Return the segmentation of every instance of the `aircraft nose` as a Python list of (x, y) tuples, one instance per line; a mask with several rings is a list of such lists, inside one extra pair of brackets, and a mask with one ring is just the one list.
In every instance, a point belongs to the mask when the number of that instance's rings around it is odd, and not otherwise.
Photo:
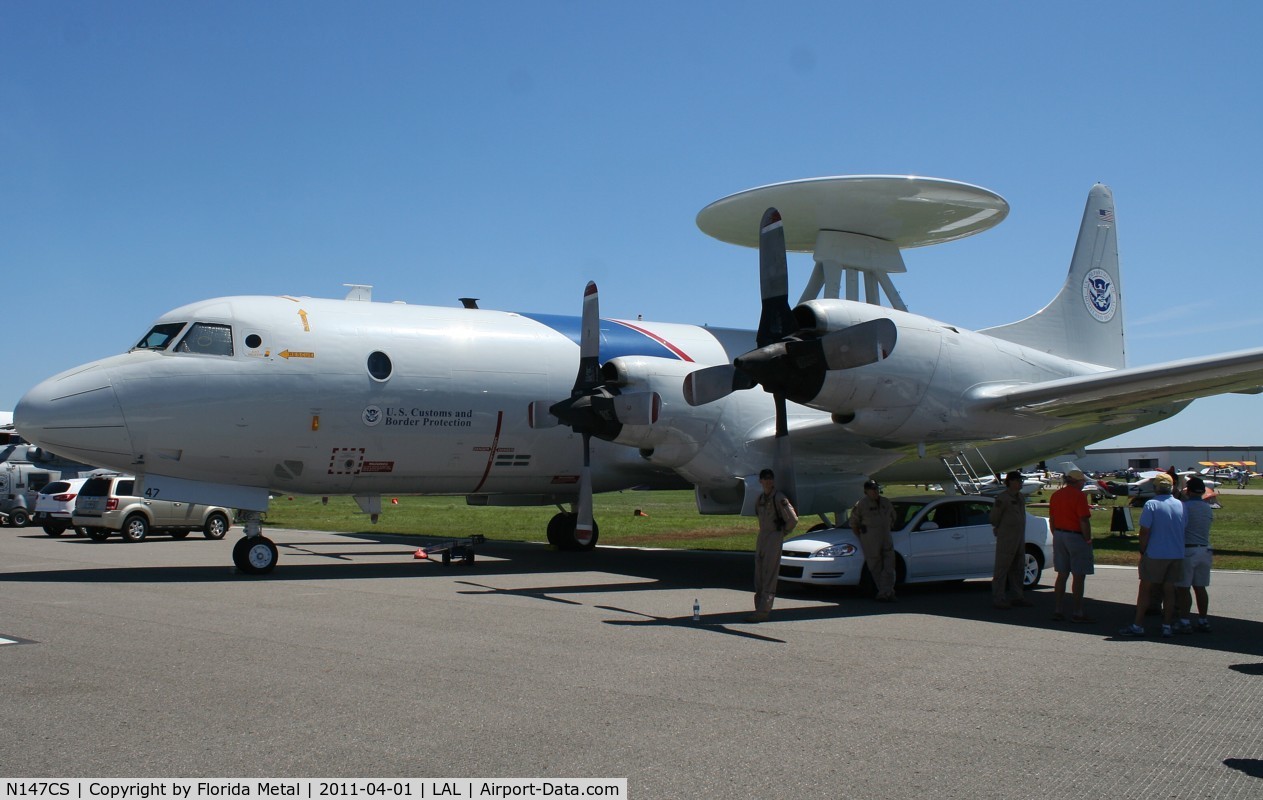
[(53, 451), (65, 457), (96, 465), (111, 466), (130, 463), (132, 448), (123, 413), (112, 383), (109, 371), (99, 361), (61, 374), (39, 384), (26, 393), (14, 409), (14, 428), (27, 440)]

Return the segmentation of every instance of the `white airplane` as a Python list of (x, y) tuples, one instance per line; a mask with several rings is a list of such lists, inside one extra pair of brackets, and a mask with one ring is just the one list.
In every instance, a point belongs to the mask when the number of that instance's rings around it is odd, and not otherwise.
[[(372, 302), (361, 286), (342, 301), (293, 297), (224, 297), (186, 305), (161, 316), (133, 349), (53, 376), (29, 391), (15, 409), (15, 426), (27, 439), (70, 458), (139, 475), (144, 495), (239, 508), (247, 531), (233, 557), (244, 573), (270, 572), (278, 553), (259, 525), (270, 493), (351, 494), (375, 520), (382, 494), (464, 494), (470, 504), (557, 504), (561, 510), (548, 525), (548, 540), (566, 549), (594, 546), (591, 493), (634, 488), (693, 488), (702, 514), (752, 513), (760, 468), (775, 464), (803, 514), (840, 513), (859, 495), (862, 480), (929, 484), (949, 477), (945, 460), (976, 447), (997, 471), (1011, 469), (1166, 418), (1200, 396), (1263, 387), (1263, 348), (1126, 369), (1113, 197), (1103, 184), (1091, 188), (1065, 286), (1045, 308), (1021, 321), (977, 332), (909, 313), (888, 278), (905, 270), (900, 250), (969, 236), (1002, 221), (1009, 207), (999, 195), (969, 184), (919, 177), (851, 176), (794, 181), (740, 192), (710, 205), (697, 216), (702, 230), (723, 240), (761, 247), (763, 312), (758, 332), (598, 318), (596, 286), (586, 288), (583, 318)], [(789, 309), (785, 248), (815, 254), (816, 267), (798, 307)]]

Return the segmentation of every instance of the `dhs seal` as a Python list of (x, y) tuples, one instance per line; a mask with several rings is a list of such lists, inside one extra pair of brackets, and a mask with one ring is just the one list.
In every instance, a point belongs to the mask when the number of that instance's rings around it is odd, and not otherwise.
[(1100, 322), (1109, 322), (1115, 314), (1117, 305), (1117, 297), (1113, 280), (1105, 270), (1097, 268), (1088, 272), (1084, 279), (1082, 287), (1085, 306), (1091, 315)]
[(379, 424), (383, 417), (381, 409), (376, 406), (369, 406), (364, 409), (362, 417), (365, 425), (370, 426), (375, 426)]

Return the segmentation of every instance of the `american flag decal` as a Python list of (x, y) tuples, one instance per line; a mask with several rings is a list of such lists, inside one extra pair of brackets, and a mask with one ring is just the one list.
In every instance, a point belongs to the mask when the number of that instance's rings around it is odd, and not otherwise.
[(1112, 209), (1100, 209), (1098, 212), (1098, 222), (1110, 223), (1114, 223), (1114, 213)]

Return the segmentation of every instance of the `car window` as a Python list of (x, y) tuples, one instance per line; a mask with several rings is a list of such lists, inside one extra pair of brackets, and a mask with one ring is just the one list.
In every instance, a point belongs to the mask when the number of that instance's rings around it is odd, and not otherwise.
[(992, 505), (987, 503), (979, 502), (971, 502), (962, 504), (963, 518), (963, 524), (968, 526), (985, 525), (990, 525), (990, 512)]
[(934, 522), (939, 529), (957, 527), (963, 524), (961, 510), (961, 504), (948, 502), (941, 504), (930, 510), (922, 524), (923, 528), (925, 522)]
[(137, 344), (134, 349), (147, 349), (161, 351), (167, 349), (175, 337), (184, 327), (186, 323), (179, 322), (177, 323), (168, 323), (155, 325)]
[(66, 492), (70, 489), (70, 484), (65, 481), (56, 481), (46, 485), (42, 491), (45, 494), (54, 494)]
[(125, 480), (119, 480), (116, 485), (114, 494), (117, 496), (134, 496), (134, 479), (127, 479)]
[(176, 352), (226, 356), (234, 355), (231, 326), (205, 323), (195, 323), (176, 347)]
[(895, 530), (901, 530), (905, 528), (920, 511), (924, 508), (926, 504), (922, 502), (903, 502), (897, 501), (893, 503), (896, 520)]
[(107, 496), (110, 488), (110, 480), (107, 478), (90, 478), (85, 483), (78, 494), (86, 496)]

